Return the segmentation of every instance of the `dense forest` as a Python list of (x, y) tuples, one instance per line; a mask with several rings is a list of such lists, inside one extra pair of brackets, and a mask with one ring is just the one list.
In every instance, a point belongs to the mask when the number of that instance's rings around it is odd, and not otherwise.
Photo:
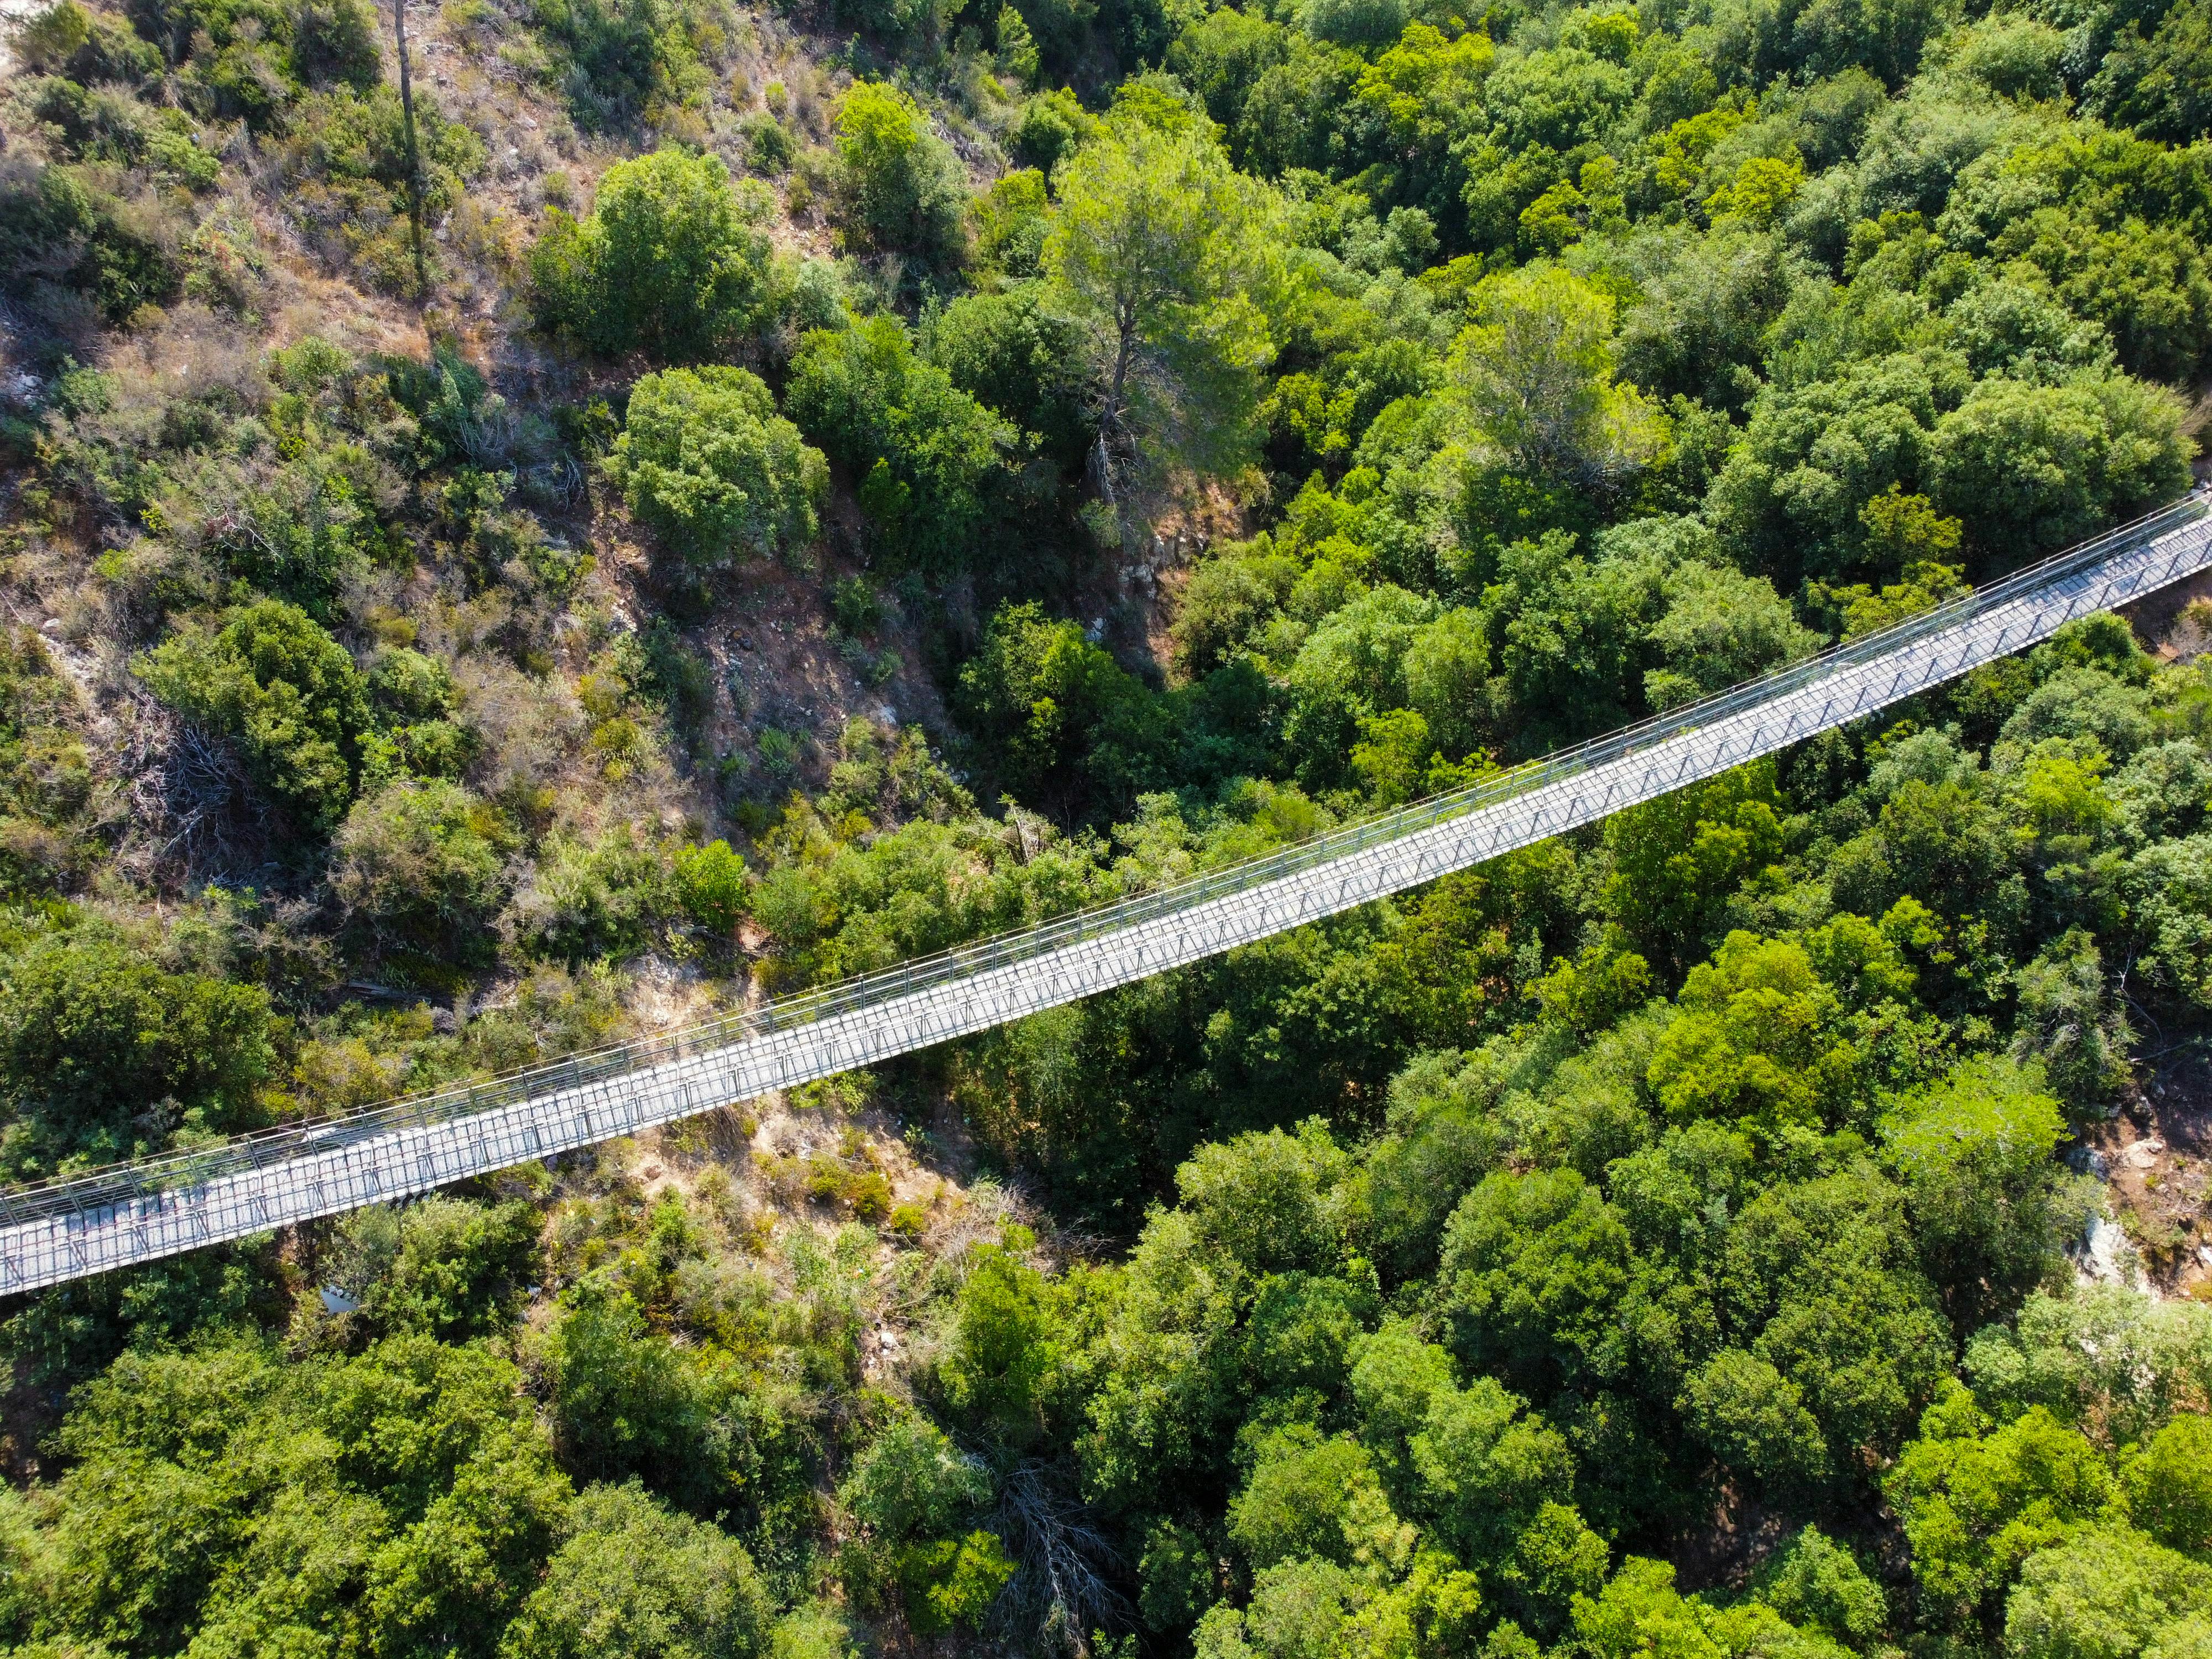
[[(1906, 618), (2187, 489), (2212, 360), (2212, 0), (822, 0), (9, 1), (0, 119), (0, 1182), (44, 1181), (656, 1031), (1182, 878), (1467, 781)], [(2187, 594), (2097, 618), (1873, 720), (1403, 896), (926, 1054), (438, 1194), (0, 1304), (0, 1652), (30, 1659), (659, 1659), (995, 1653), (1142, 1659), (2208, 1659), (2212, 1590), (2212, 602)]]

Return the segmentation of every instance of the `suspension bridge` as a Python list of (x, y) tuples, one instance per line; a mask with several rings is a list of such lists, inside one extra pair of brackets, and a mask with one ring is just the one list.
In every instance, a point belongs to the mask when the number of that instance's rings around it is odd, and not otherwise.
[(915, 1052), (1110, 989), (1358, 906), (1565, 832), (1871, 714), (2045, 639), (2068, 622), (2147, 595), (2212, 566), (2212, 496), (2203, 492), (1940, 607), (1710, 698), (1442, 795), (1191, 879), (690, 1028), (320, 1121), (293, 1122), (213, 1146), (0, 1193), (0, 1294), (22, 1292), (428, 1190)]

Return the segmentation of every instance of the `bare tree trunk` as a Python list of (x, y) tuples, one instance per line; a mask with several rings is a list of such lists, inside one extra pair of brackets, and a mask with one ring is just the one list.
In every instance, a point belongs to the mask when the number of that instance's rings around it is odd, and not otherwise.
[(422, 195), (421, 167), (411, 94), (411, 70), (405, 22), (406, 0), (393, 0), (399, 81), (406, 150), (412, 254), (416, 279), (418, 304), (428, 299), (427, 266), (422, 238)]
[(1136, 346), (1133, 319), (1125, 312), (1119, 320), (1116, 355), (1109, 386), (1100, 411), (1100, 429), (1092, 459), (1096, 483), (1104, 504), (1118, 512), (1119, 503), (1113, 475), (1115, 463), (1113, 444), (1124, 426), (1127, 394), (1127, 380)]

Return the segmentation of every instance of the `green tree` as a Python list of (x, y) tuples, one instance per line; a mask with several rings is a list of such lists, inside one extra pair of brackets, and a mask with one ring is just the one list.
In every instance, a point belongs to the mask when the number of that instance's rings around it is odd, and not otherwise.
[(2090, 1528), (2027, 1559), (2005, 1609), (2005, 1650), (2008, 1659), (2135, 1659), (2137, 1655), (2183, 1653), (2201, 1644), (2212, 1613), (2212, 1566), (2191, 1560), (2124, 1526)]
[(1474, 420), (1516, 469), (1582, 487), (1610, 488), (1658, 457), (1664, 442), (1660, 416), (1635, 388), (1614, 380), (1613, 352), (1613, 307), (1609, 298), (1586, 280), (1564, 269), (1540, 264), (1484, 279), (1470, 298), (1476, 321), (1455, 348), (1455, 374)]
[(1995, 379), (1978, 384), (1959, 408), (1938, 422), (1932, 441), (1936, 498), (1967, 522), (1972, 538), (1987, 552), (2052, 550), (2083, 538), (2100, 526), (2178, 495), (2186, 485), (2187, 461), (2178, 432), (2178, 403), (2155, 388), (2120, 379), (2046, 388)]
[(2057, 1242), (2051, 1196), (2056, 1176), (2052, 1153), (2067, 1130), (2059, 1103), (2043, 1090), (2040, 1072), (1998, 1059), (1965, 1062), (1920, 1097), (1901, 1103), (1885, 1127), (1884, 1138), (1891, 1158), (1903, 1178), (1921, 1260), (1960, 1329), (1972, 1329), (2023, 1296), (2055, 1267)]
[(1889, 1609), (1884, 1593), (1848, 1549), (1827, 1538), (1818, 1528), (1808, 1524), (1772, 1555), (1753, 1579), (1753, 1594), (1795, 1625), (1823, 1632), (1856, 1651), (1869, 1649), (1879, 1640), (1889, 1623)]
[(735, 189), (720, 157), (665, 149), (611, 167), (601, 181), (592, 212), (580, 222), (556, 210), (531, 257), (533, 294), (540, 322), (608, 356), (638, 349), (660, 361), (693, 361), (740, 349), (769, 313), (772, 287), (769, 238), (756, 227), (765, 209), (757, 186)]
[(933, 574), (950, 574), (985, 561), (992, 522), (1012, 503), (1006, 494), (1019, 436), (1006, 422), (956, 385), (945, 369), (916, 355), (903, 324), (894, 316), (851, 319), (845, 328), (810, 331), (793, 359), (786, 404), (800, 424), (856, 481), (861, 504), (885, 552)]
[(333, 839), (330, 881), (349, 921), (372, 945), (396, 957), (402, 972), (410, 965), (434, 974), (441, 963), (483, 965), (489, 961), (495, 943), (489, 927), (507, 897), (508, 832), (495, 811), (451, 782), (395, 781), (356, 803)]
[(2038, 1406), (1992, 1431), (1966, 1390), (1953, 1383), (1923, 1419), (1920, 1437), (1906, 1446), (1884, 1485), (1911, 1545), (1914, 1577), (1936, 1611), (1957, 1620), (1992, 1605), (2027, 1558), (2107, 1515), (2117, 1492), (2113, 1479), (2087, 1441)]
[(1330, 1211), (1330, 1190), (1345, 1173), (1346, 1161), (1319, 1121), (1309, 1121), (1295, 1137), (1276, 1129), (1206, 1146), (1177, 1170), (1176, 1180), (1182, 1206), (1212, 1246), (1252, 1274), (1298, 1268), (1325, 1269), (1334, 1265), (1340, 1252), (1339, 1232)]
[(1626, 1226), (1601, 1194), (1572, 1169), (1488, 1174), (1462, 1201), (1446, 1228), (1439, 1276), (1463, 1350), (1477, 1366), (1503, 1365), (1533, 1389), (1546, 1391), (1563, 1381), (1615, 1376), (1624, 1358), (1615, 1310), (1632, 1278), (1632, 1250)]
[(361, 762), (361, 738), (369, 722), (365, 684), (349, 654), (303, 610), (278, 601), (264, 600), (223, 614), (216, 623), (189, 623), (133, 663), (134, 670), (155, 694), (180, 713), (236, 744), (256, 781), (318, 835), (333, 830), (352, 799)]
[(837, 181), (848, 234), (863, 249), (915, 254), (933, 265), (957, 266), (964, 257), (965, 181), (957, 157), (908, 94), (884, 83), (864, 80), (854, 82), (840, 106), (836, 122)]
[(2212, 1554), (2212, 1419), (2195, 1412), (2178, 1413), (2125, 1464), (2124, 1476), (2130, 1519), (2164, 1546), (2203, 1559)]
[(899, 1541), (955, 1534), (990, 1497), (990, 1480), (979, 1462), (959, 1454), (939, 1429), (921, 1416), (902, 1416), (879, 1432), (855, 1462), (852, 1474), (839, 1489), (839, 1500), (860, 1522), (886, 1540)]
[(529, 1204), (516, 1200), (494, 1206), (434, 1195), (400, 1209), (376, 1206), (356, 1212), (343, 1222), (329, 1261), (330, 1281), (358, 1301), (360, 1319), (381, 1334), (420, 1333), (449, 1342), (490, 1335), (507, 1327), (519, 1295), (538, 1261), (538, 1219)]
[(1819, 1425), (1803, 1403), (1802, 1392), (1768, 1362), (1740, 1349), (1723, 1349), (1691, 1375), (1680, 1403), (1692, 1428), (1723, 1462), (1781, 1496), (1801, 1494), (1817, 1486), (1829, 1473), (1826, 1449)]
[(1073, 322), (1049, 309), (1037, 284), (1025, 284), (990, 294), (968, 294), (955, 299), (937, 319), (927, 337), (929, 356), (959, 389), (1042, 441), (1045, 451), (1072, 470), (1080, 465), (1091, 438), (1089, 363), (1082, 334)]
[(950, 1340), (938, 1369), (947, 1398), (955, 1408), (996, 1424), (1019, 1438), (1040, 1434), (1061, 1357), (1048, 1280), (1021, 1255), (1031, 1240), (1015, 1228), (1003, 1243), (977, 1246), (957, 1297)]
[(724, 1366), (679, 1350), (665, 1337), (649, 1333), (634, 1297), (599, 1280), (586, 1280), (565, 1293), (563, 1314), (545, 1335), (543, 1349), (556, 1444), (565, 1465), (582, 1480), (642, 1479), (652, 1491), (696, 1513), (713, 1515), (730, 1507), (742, 1474), (733, 1467), (732, 1437), (744, 1431), (744, 1416), (737, 1383)]
[(1565, 1500), (1572, 1487), (1575, 1462), (1565, 1439), (1538, 1413), (1524, 1413), (1526, 1402), (1488, 1377), (1476, 1376), (1464, 1390), (1444, 1385), (1430, 1395), (1421, 1428), (1407, 1443), (1417, 1481), (1416, 1515), (1429, 1521), (1437, 1537), (1468, 1564), (1503, 1564), (1516, 1536), (1537, 1518), (1544, 1505)]
[(1347, 1436), (1324, 1438), (1303, 1425), (1272, 1432), (1260, 1444), (1250, 1478), (1228, 1508), (1228, 1533), (1256, 1571), (1308, 1556), (1351, 1566), (1380, 1534), (1387, 1554), (1399, 1530), (1364, 1446)]
[(270, 1000), (260, 988), (196, 971), (169, 971), (137, 941), (104, 925), (88, 922), (40, 937), (16, 950), (0, 980), (0, 1080), (8, 1104), (0, 1154), (13, 1180), (46, 1176), (165, 1150), (174, 1138), (217, 1134), (252, 1127), (258, 1116), (258, 1090), (273, 1069)]
[(1603, 897), (1606, 910), (1650, 962), (1686, 965), (1702, 949), (1715, 943), (1729, 898), (1778, 860), (1783, 848), (1782, 823), (1772, 770), (1756, 763), (1612, 817), (1603, 832), (1615, 866)]
[(2212, 127), (2212, 11), (2200, 0), (2185, 0), (2165, 12), (2146, 35), (2143, 18), (2115, 41), (2087, 90), (2091, 106), (2103, 106), (2108, 118), (2130, 126), (2144, 137), (2182, 145), (2203, 138)]
[(502, 1659), (751, 1659), (769, 1653), (772, 1607), (745, 1549), (713, 1524), (668, 1511), (633, 1486), (589, 1487), (567, 1512), (563, 1540), (548, 1560), (544, 1577), (508, 1626), (498, 1649)]
[(681, 906), (693, 923), (714, 936), (727, 938), (734, 933), (750, 909), (750, 882), (743, 858), (720, 839), (702, 846), (689, 845), (678, 848), (673, 859), (674, 878)]
[(1060, 208), (1047, 240), (1043, 262), (1055, 307), (1085, 331), (1098, 386), (1098, 435), (1092, 450), (1092, 479), (1110, 507), (1139, 460), (1155, 466), (1177, 459), (1199, 467), (1227, 468), (1247, 453), (1259, 371), (1273, 350), (1266, 306), (1273, 260), (1270, 206), (1260, 189), (1233, 170), (1209, 136), (1190, 121), (1164, 128), (1125, 115), (1083, 147), (1057, 175)]
[(1050, 622), (1033, 603), (1005, 607), (993, 618), (976, 655), (963, 668), (956, 703), (967, 726), (988, 746), (996, 772), (1020, 799), (1048, 803), (1073, 814), (1085, 808), (1117, 810), (1142, 789), (1157, 785), (1171, 732), (1167, 707), (1071, 622)]
[(776, 413), (773, 396), (759, 378), (741, 368), (711, 365), (696, 370), (680, 368), (643, 376), (632, 390), (623, 427), (607, 460), (607, 470), (633, 509), (690, 562), (711, 568), (738, 555), (766, 556), (811, 542), (819, 532), (819, 510), (828, 486), (828, 465), (820, 453), (802, 442), (799, 428)]

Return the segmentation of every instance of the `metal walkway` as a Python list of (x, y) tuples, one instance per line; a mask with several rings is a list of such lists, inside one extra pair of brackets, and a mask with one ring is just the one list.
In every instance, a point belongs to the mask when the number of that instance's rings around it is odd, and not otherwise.
[(206, 1149), (0, 1194), (0, 1293), (27, 1291), (428, 1189), (915, 1051), (1104, 991), (1368, 902), (1587, 823), (1865, 715), (2047, 637), (2067, 621), (2137, 598), (2212, 566), (2212, 501), (2203, 493), (1948, 605), (1712, 698), (1438, 798), (1178, 884), (682, 1031), (319, 1122), (289, 1125)]

